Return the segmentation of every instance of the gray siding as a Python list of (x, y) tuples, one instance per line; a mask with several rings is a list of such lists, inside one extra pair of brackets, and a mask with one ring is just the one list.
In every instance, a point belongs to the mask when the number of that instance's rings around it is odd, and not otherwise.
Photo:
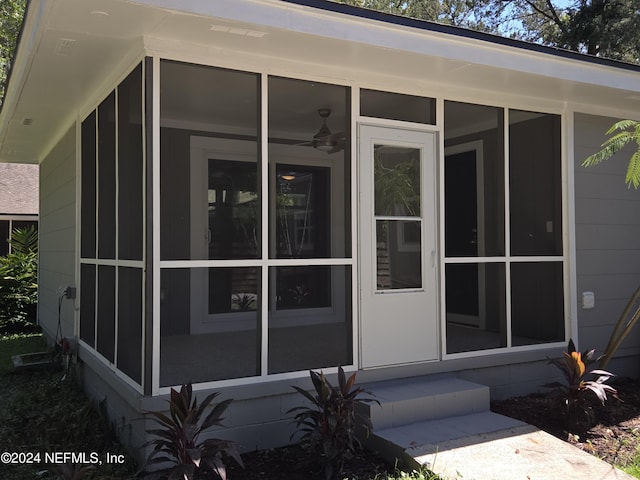
[[(576, 256), (579, 338), (580, 349), (596, 348), (601, 352), (605, 348), (612, 329), (631, 295), (640, 283), (640, 192), (626, 187), (624, 180), (627, 165), (633, 149), (627, 149), (602, 164), (588, 169), (581, 166), (583, 159), (599, 150), (601, 143), (606, 139), (605, 132), (617, 119), (581, 114), (575, 114), (575, 176)], [(640, 353), (640, 327), (635, 327), (616, 355), (622, 357)], [(581, 294), (585, 291), (594, 291), (596, 300), (595, 309), (585, 310), (580, 307)], [(629, 361), (627, 365), (619, 360), (615, 364), (625, 372), (616, 371), (611, 367), (614, 373), (637, 374), (637, 360)]]
[[(72, 127), (43, 161), (40, 166), (40, 215), (39, 238), (39, 319), (43, 328), (51, 340), (55, 338), (58, 319), (58, 298), (66, 286), (76, 286), (75, 278), (76, 194), (75, 127)], [(74, 336), (74, 301), (64, 299), (61, 308), (61, 328), (64, 336)]]

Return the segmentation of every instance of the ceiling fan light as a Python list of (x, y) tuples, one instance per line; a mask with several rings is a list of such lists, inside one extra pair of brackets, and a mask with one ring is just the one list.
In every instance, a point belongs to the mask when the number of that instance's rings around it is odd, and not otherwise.
[(324, 139), (318, 142), (314, 142), (314, 147), (318, 150), (325, 152), (329, 152), (333, 150), (336, 146), (336, 143), (331, 141), (327, 138)]

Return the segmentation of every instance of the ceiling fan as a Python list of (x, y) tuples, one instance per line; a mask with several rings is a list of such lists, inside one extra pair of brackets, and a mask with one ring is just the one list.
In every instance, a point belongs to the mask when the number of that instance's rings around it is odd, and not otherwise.
[(310, 142), (305, 142), (297, 145), (308, 145), (312, 146), (318, 150), (325, 152), (329, 154), (340, 151), (344, 149), (346, 139), (344, 132), (332, 133), (327, 124), (327, 120), (331, 113), (331, 109), (327, 108), (318, 108), (318, 114), (322, 119), (322, 124), (318, 132), (315, 134)]

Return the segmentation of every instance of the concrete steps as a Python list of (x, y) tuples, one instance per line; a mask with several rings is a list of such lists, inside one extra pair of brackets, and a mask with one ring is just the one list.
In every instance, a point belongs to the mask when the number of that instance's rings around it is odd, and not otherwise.
[(452, 377), (434, 379), (426, 378), (403, 379), (369, 385), (365, 387), (380, 402), (380, 406), (374, 403), (361, 406), (360, 412), (371, 419), (373, 430), (366, 442), (369, 447), (375, 449), (391, 461), (398, 460), (406, 465), (418, 466), (416, 458), (433, 453), (448, 442), (488, 433), (516, 428), (526, 425), (521, 422), (490, 412), (490, 393), (488, 387)]
[(381, 406), (374, 404), (361, 406), (372, 421), (374, 432), (364, 441), (372, 448), (378, 451), (392, 462), (396, 460), (411, 469), (424, 465), (443, 479), (486, 480), (504, 480), (525, 479), (548, 480), (583, 478), (595, 478), (603, 480), (632, 480), (631, 476), (587, 453), (530, 425), (490, 412), (489, 388), (454, 378), (425, 378), (407, 379), (366, 385), (365, 389), (375, 395)]

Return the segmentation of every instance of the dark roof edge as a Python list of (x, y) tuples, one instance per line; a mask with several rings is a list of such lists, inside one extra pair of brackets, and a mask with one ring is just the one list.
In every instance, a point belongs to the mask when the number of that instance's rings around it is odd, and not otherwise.
[(384, 22), (389, 24), (408, 27), (482, 41), (521, 49), (589, 63), (617, 68), (631, 71), (640, 72), (640, 65), (613, 59), (605, 58), (555, 47), (538, 44), (456, 26), (449, 25), (382, 12), (327, 0), (280, 0), (284, 2), (343, 14), (356, 17)]

